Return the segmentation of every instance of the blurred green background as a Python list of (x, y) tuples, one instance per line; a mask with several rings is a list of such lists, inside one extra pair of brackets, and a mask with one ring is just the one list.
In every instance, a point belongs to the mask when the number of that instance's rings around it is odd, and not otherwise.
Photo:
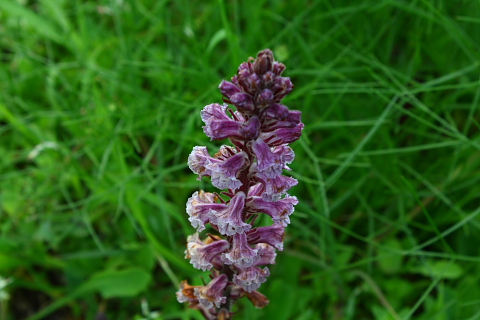
[(300, 181), (290, 192), (301, 200), (286, 232), (285, 251), (280, 252), (267, 282), (260, 289), (272, 303), (258, 311), (247, 300), (238, 304), (238, 319), (283, 319), (468, 320), (480, 319), (480, 124), (480, 2), (471, 0), (279, 1), (42, 0), (0, 0), (0, 319), (17, 319), (201, 319), (200, 314), (175, 301), (176, 286), (183, 278), (196, 285), (209, 275), (194, 269), (184, 257), (186, 237), (194, 232), (187, 219), (185, 203), (194, 190), (214, 190), (206, 178), (199, 183), (187, 167), (186, 158), (195, 145), (207, 145), (212, 152), (223, 142), (210, 141), (203, 133), (199, 112), (206, 104), (222, 101), (217, 87), (222, 79), (231, 79), (238, 65), (264, 48), (271, 48), (278, 60), (284, 62), (296, 88), (283, 103), (302, 112), (305, 125), (303, 137), (292, 145), (297, 155), (290, 174)]

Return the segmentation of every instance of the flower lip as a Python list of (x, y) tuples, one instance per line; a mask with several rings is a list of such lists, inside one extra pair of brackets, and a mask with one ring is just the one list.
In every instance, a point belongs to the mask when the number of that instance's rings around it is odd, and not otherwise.
[(233, 280), (235, 284), (242, 287), (247, 292), (251, 292), (258, 289), (262, 283), (266, 282), (266, 279), (270, 274), (269, 270), (266, 266), (264, 269), (254, 266), (243, 269), (240, 269), (239, 273), (234, 275), (234, 279)]
[(244, 192), (240, 191), (235, 194), (235, 195), (230, 201), (228, 205), (220, 210), (211, 210), (208, 215), (211, 223), (217, 226), (220, 233), (224, 235), (234, 235), (245, 232), (251, 229), (251, 225), (243, 221), (242, 217), (245, 201), (246, 196)]
[(233, 237), (233, 244), (229, 252), (222, 254), (222, 259), (225, 264), (232, 265), (232, 264), (239, 268), (246, 268), (254, 265), (258, 258), (257, 254), (258, 250), (251, 248), (247, 241), (247, 236), (243, 233), (239, 234), (235, 234)]
[(190, 261), (196, 269), (202, 270), (204, 271), (209, 270), (213, 267), (212, 260), (229, 249), (230, 245), (227, 240), (219, 240), (206, 244), (199, 239), (198, 233), (195, 234), (187, 238), (188, 243), (187, 244), (186, 257), (191, 259)]
[(205, 229), (205, 225), (209, 220), (209, 212), (212, 210), (221, 210), (226, 208), (228, 206), (226, 204), (216, 203), (217, 197), (214, 193), (208, 193), (201, 191), (200, 192), (196, 191), (187, 201), (186, 210), (189, 216), (189, 220), (194, 228), (197, 228), (198, 233)]
[(282, 251), (283, 249), (284, 227), (283, 225), (276, 224), (276, 225), (264, 227), (260, 227), (253, 229), (247, 233), (247, 237), (248, 243), (252, 245), (260, 243), (266, 243), (276, 248), (277, 250)]
[(219, 308), (222, 304), (226, 302), (226, 298), (223, 294), (226, 287), (228, 283), (228, 278), (225, 274), (221, 274), (210, 282), (207, 286), (199, 287), (194, 288), (194, 295), (197, 297), (200, 304), (207, 309), (213, 308), (213, 306)]

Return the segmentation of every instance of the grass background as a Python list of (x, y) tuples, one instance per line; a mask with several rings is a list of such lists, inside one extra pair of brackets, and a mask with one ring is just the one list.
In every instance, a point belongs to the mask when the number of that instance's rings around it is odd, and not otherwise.
[(103, 313), (109, 319), (201, 319), (198, 313), (176, 302), (177, 281), (184, 279), (200, 285), (202, 274), (184, 260), (185, 237), (193, 232), (185, 212), (186, 199), (197, 189), (213, 190), (207, 178), (198, 183), (185, 162), (194, 145), (206, 145), (214, 151), (222, 142), (211, 142), (202, 132), (199, 111), (207, 104), (221, 101), (218, 83), (233, 76), (239, 63), (265, 48), (271, 48), (296, 86), (284, 103), (303, 112), (305, 128), (302, 138), (292, 145), (297, 155), (291, 173), (300, 183), (290, 191), (301, 200), (286, 233), (285, 250), (279, 254), (268, 281), (260, 289), (272, 302), (263, 310), (255, 310), (247, 300), (239, 304), (237, 319), (399, 319), (480, 320), (480, 183), (480, 76), (480, 3), (476, 1), (415, 0), (221, 1), (99, 0), (1, 0), (0, 5), (0, 199), (0, 319), (93, 319)]

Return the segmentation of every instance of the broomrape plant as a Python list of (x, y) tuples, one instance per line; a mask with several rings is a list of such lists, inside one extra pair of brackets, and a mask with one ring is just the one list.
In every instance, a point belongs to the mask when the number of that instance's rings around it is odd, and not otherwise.
[[(208, 233), (202, 240), (197, 232), (187, 238), (186, 257), (196, 269), (211, 270), (211, 281), (203, 286), (192, 286), (184, 279), (176, 296), (179, 302), (188, 302), (190, 307), (200, 310), (206, 319), (231, 319), (233, 302), (245, 296), (258, 308), (262, 308), (269, 303), (268, 299), (257, 290), (270, 274), (267, 265), (275, 264), (276, 250), (283, 250), (284, 229), (290, 222), (289, 218), (298, 202), (297, 198), (286, 192), (298, 183), (296, 179), (282, 175), (283, 170), (291, 170), (288, 166), (294, 159), (294, 151), (287, 145), (300, 138), (304, 125), (301, 121), (301, 111), (289, 110), (281, 101), (294, 87), (289, 78), (280, 76), (285, 68), (284, 64), (275, 61), (271, 50), (265, 49), (239, 66), (237, 74), (230, 81), (222, 81), (219, 87), (225, 104), (214, 103), (206, 106), (201, 112), (205, 134), (213, 140), (229, 139), (233, 146), (223, 145), (212, 158), (205, 146), (195, 146), (188, 158), (188, 164), (191, 170), (198, 175), (199, 180), (204, 176), (210, 176), (213, 186), (224, 191), (218, 193), (196, 192), (188, 199), (186, 209), (192, 226), (202, 233), (207, 224), (223, 236)], [(261, 213), (269, 215), (274, 223), (270, 226), (258, 227), (254, 225)], [(236, 112), (229, 108), (227, 104), (236, 106)]]

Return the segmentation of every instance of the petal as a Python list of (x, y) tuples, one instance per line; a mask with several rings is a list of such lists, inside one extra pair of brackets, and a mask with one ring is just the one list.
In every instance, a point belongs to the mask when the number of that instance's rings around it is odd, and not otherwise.
[(257, 255), (257, 249), (251, 248), (247, 241), (246, 234), (242, 233), (233, 235), (233, 244), (230, 252), (222, 254), (222, 259), (225, 264), (232, 265), (232, 264), (239, 268), (246, 268), (254, 265), (258, 258)]
[(206, 106), (204, 108), (201, 112), (201, 117), (204, 123), (207, 124), (211, 121), (214, 120), (228, 120), (232, 121), (232, 119), (226, 114), (226, 110), (228, 106), (225, 104), (221, 105), (217, 103), (213, 103)]
[(205, 271), (209, 270), (213, 267), (212, 260), (229, 249), (230, 245), (227, 240), (221, 240), (215, 241), (209, 244), (206, 244), (199, 240), (198, 234), (194, 234), (193, 236), (189, 236), (187, 240), (187, 258), (190, 258), (190, 263), (197, 269)]
[(256, 102), (257, 106), (269, 106), (272, 101), (274, 97), (272, 91), (268, 89), (265, 89), (261, 91), (261, 92), (256, 98)]
[(206, 164), (214, 162), (219, 162), (210, 156), (206, 147), (202, 146), (197, 146), (193, 148), (193, 149), (188, 158), (188, 165), (191, 170), (195, 173), (199, 175), (199, 180), (204, 176), (211, 176), (211, 171), (206, 168)]
[(223, 79), (221, 83), (219, 86), (220, 91), (222, 94), (224, 96), (229, 99), (230, 99), (231, 96), (237, 93), (241, 92), (241, 89), (232, 83), (224, 80)]
[(285, 228), (290, 222), (289, 216), (294, 212), (294, 207), (298, 202), (296, 197), (287, 195), (284, 199), (281, 199), (277, 201), (267, 201), (261, 197), (252, 197), (251, 201), (247, 202), (248, 212), (261, 212), (265, 213), (271, 217), (275, 224), (283, 225)]
[(237, 175), (240, 170), (245, 168), (248, 156), (245, 152), (241, 152), (232, 156), (228, 155), (225, 156), (231, 156), (224, 161), (218, 162), (212, 162), (206, 166), (211, 173), (212, 180), (212, 184), (216, 187), (220, 189), (230, 189), (234, 190), (239, 188), (243, 183), (237, 179)]
[(196, 192), (187, 200), (186, 210), (189, 216), (189, 220), (194, 228), (197, 228), (198, 233), (205, 229), (205, 225), (209, 220), (209, 212), (212, 210), (222, 210), (228, 207), (226, 204), (218, 203), (215, 202), (216, 198), (216, 195), (212, 193), (208, 193), (202, 191)]
[(238, 192), (230, 201), (226, 207), (221, 210), (213, 210), (209, 212), (209, 218), (210, 222), (218, 227), (219, 232), (223, 235), (234, 235), (239, 233), (243, 233), (251, 229), (251, 225), (246, 223), (242, 220), (242, 216), (245, 203), (245, 197), (246, 197), (244, 192)]
[(292, 91), (294, 86), (289, 77), (276, 77), (274, 81), (273, 92), (275, 96), (275, 101), (279, 101)]
[(259, 260), (255, 263), (255, 266), (259, 266), (275, 264), (276, 253), (275, 248), (268, 244), (264, 243), (260, 243), (255, 246), (255, 247), (258, 251)]
[(280, 128), (270, 132), (265, 132), (260, 134), (258, 138), (265, 141), (271, 147), (289, 143), (293, 142), (299, 139), (302, 133), (304, 127), (304, 123), (298, 123), (295, 127), (291, 128)]
[(297, 180), (293, 178), (280, 175), (276, 177), (272, 178), (264, 172), (255, 172), (255, 179), (263, 184), (265, 188), (265, 192), (262, 195), (265, 201), (276, 201), (280, 199), (290, 188), (298, 184)]
[(248, 113), (253, 111), (255, 108), (255, 106), (253, 98), (250, 94), (244, 92), (240, 92), (235, 94), (230, 97), (230, 101), (235, 105), (240, 112)]
[(240, 286), (247, 292), (251, 292), (259, 288), (262, 283), (266, 282), (266, 279), (270, 274), (269, 270), (266, 266), (264, 269), (254, 266), (243, 269), (241, 268), (239, 273), (234, 275), (233, 281), (236, 285)]
[(284, 227), (281, 225), (272, 225), (274, 226), (260, 227), (256, 228), (252, 230), (247, 233), (247, 239), (249, 244), (252, 245), (260, 243), (266, 243), (276, 248), (277, 250), (282, 251), (283, 249)]
[(271, 71), (272, 69), (272, 65), (274, 61), (273, 53), (270, 49), (266, 49), (259, 52), (255, 61), (253, 65), (253, 69), (256, 74), (261, 75), (265, 74), (267, 71)]
[(260, 172), (264, 172), (265, 176), (269, 178), (273, 178), (277, 176), (281, 175), (283, 167), (282, 160), (280, 155), (272, 152), (271, 148), (262, 139), (258, 139), (252, 142), (252, 147), (253, 151), (257, 159), (257, 170)]
[(213, 120), (204, 126), (203, 127), (204, 133), (212, 140), (221, 140), (232, 137), (243, 138), (243, 133), (242, 129), (243, 129), (242, 123), (236, 121), (229, 119), (231, 120)]
[(260, 120), (257, 116), (253, 116), (244, 124), (243, 129), (243, 133), (244, 137), (252, 140), (257, 138), (260, 132), (261, 124)]
[(222, 304), (226, 302), (226, 297), (223, 296), (223, 293), (228, 283), (228, 278), (225, 274), (221, 274), (221, 275), (212, 280), (207, 286), (198, 287), (194, 289), (194, 294), (198, 299), (200, 304), (207, 309), (211, 308), (215, 305), (218, 309)]
[(258, 183), (250, 187), (248, 193), (248, 197), (257, 196), (261, 196), (265, 189), (262, 183)]

